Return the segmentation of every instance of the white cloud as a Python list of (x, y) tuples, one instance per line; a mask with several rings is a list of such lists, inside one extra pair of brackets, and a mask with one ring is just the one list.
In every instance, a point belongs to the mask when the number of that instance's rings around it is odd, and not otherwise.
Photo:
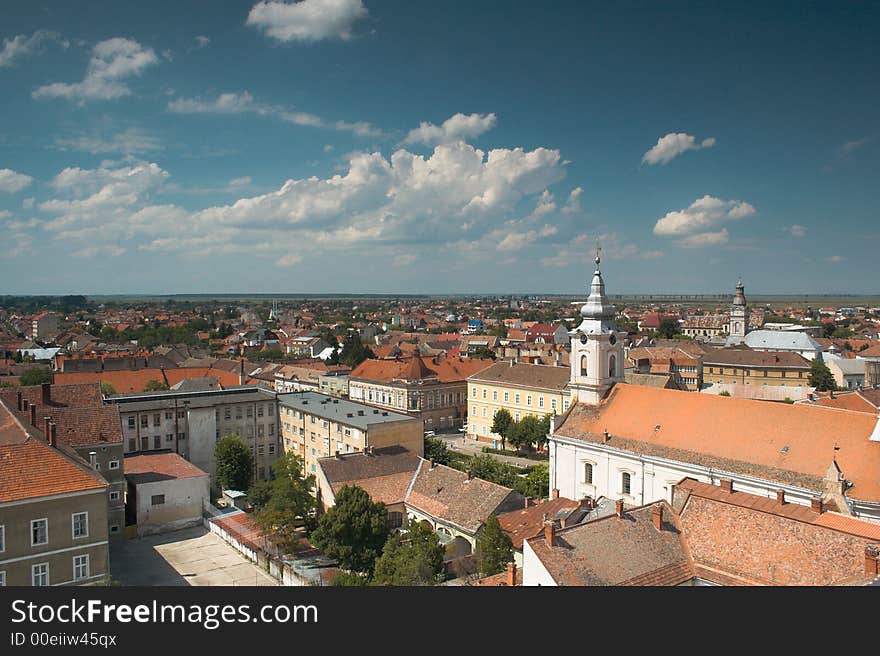
[(159, 62), (153, 48), (146, 48), (136, 41), (131, 39), (117, 37), (96, 43), (83, 81), (75, 83), (65, 83), (57, 82), (37, 88), (32, 94), (34, 98), (53, 98), (58, 97), (77, 101), (81, 103), (90, 100), (108, 100), (130, 95), (131, 91), (124, 81), (128, 78), (140, 75), (145, 69)]
[(801, 238), (805, 237), (807, 231), (807, 227), (796, 224), (792, 224), (794, 225), (784, 227), (783, 230), (788, 233), (792, 236), (797, 238)]
[(581, 210), (580, 199), (583, 193), (583, 187), (575, 187), (570, 193), (566, 204), (561, 211), (565, 214), (571, 214), (579, 212)]
[(328, 153), (334, 150), (334, 146), (329, 144), (327, 144), (323, 146), (323, 152)]
[(728, 242), (729, 234), (726, 228), (722, 228), (722, 230), (715, 232), (706, 232), (694, 234), (675, 242), (679, 245), (686, 248), (696, 248), (723, 244)]
[(231, 179), (228, 184), (229, 188), (233, 188), (250, 185), (252, 183), (252, 179), (249, 175), (237, 178)]
[(97, 246), (84, 248), (73, 252), (72, 256), (85, 259), (91, 259), (100, 256), (120, 256), (126, 253), (127, 249), (118, 246), (110, 245), (106, 245), (99, 247)]
[[(501, 228), (524, 199), (539, 206), (548, 201), (543, 191), (566, 175), (558, 151), (538, 147), (530, 152), (520, 148), (483, 151), (461, 142), (436, 147), (428, 157), (399, 149), (386, 158), (380, 152), (351, 154), (346, 172), (325, 178), (289, 179), (276, 192), (242, 197), (229, 204), (192, 211), (173, 205), (154, 204), (154, 198), (167, 186), (169, 174), (156, 164), (136, 161), (109, 162), (94, 170), (71, 168), (61, 171), (50, 183), (57, 196), (39, 203), (39, 210), (53, 216), (42, 224), (57, 239), (84, 241), (83, 248), (138, 239), (138, 250), (198, 254), (242, 252), (278, 260), (308, 244), (310, 252), (388, 248), (390, 253), (405, 245), (429, 244), (434, 248), (463, 241), (477, 243)], [(534, 228), (537, 240), (556, 234), (557, 227), (544, 222)]]
[(834, 255), (826, 258), (824, 260), (830, 263), (838, 263), (844, 261), (846, 258), (842, 256), (838, 255)]
[(302, 261), (302, 256), (295, 254), (286, 254), (279, 257), (276, 261), (276, 266), (283, 267), (290, 267), (296, 265)]
[(11, 39), (3, 38), (3, 48), (0, 52), (0, 67), (12, 66), (15, 60), (25, 56), (39, 53), (44, 43), (51, 41), (57, 42), (65, 49), (69, 46), (69, 42), (61, 38), (61, 35), (56, 32), (44, 30), (38, 30), (29, 37), (23, 34), (15, 36)]
[(211, 100), (205, 100), (198, 98), (178, 98), (168, 103), (168, 111), (180, 114), (236, 114), (251, 113), (263, 116), (271, 116), (298, 125), (348, 131), (358, 136), (368, 137), (383, 136), (383, 132), (369, 123), (361, 121), (352, 123), (343, 121), (330, 122), (310, 113), (289, 110), (269, 104), (256, 101), (248, 91), (240, 93), (224, 93)]
[(406, 144), (420, 143), (431, 146), (449, 142), (474, 138), (494, 127), (496, 122), (496, 115), (492, 113), (483, 115), (474, 113), (469, 115), (457, 113), (438, 126), (428, 122), (422, 122), (419, 127), (410, 131), (404, 140)]
[(698, 143), (695, 137), (684, 133), (670, 133), (658, 139), (657, 144), (644, 154), (641, 162), (653, 165), (658, 163), (665, 164), (677, 156), (689, 150), (697, 150), (711, 147), (715, 145), (715, 138), (707, 138)]
[(88, 134), (81, 134), (56, 138), (55, 143), (55, 148), (64, 151), (77, 151), (95, 154), (116, 153), (135, 155), (158, 151), (163, 149), (160, 139), (142, 130), (135, 128), (130, 128), (108, 136), (104, 136), (96, 133)]
[(0, 169), (0, 192), (15, 193), (30, 185), (33, 179), (32, 177), (24, 174), (18, 173), (10, 169)]
[(346, 40), (351, 38), (354, 23), (368, 14), (362, 0), (303, 0), (291, 3), (271, 0), (260, 2), (253, 6), (245, 23), (255, 26), (269, 36), (282, 42), (297, 41), (313, 41), (336, 38)]
[(415, 263), (418, 259), (417, 255), (411, 254), (401, 254), (394, 257), (392, 262), (392, 266), (396, 268), (404, 268), (410, 266)]
[(683, 210), (670, 212), (656, 222), (654, 229), (655, 234), (665, 236), (684, 236), (708, 230), (730, 220), (736, 220), (753, 215), (756, 211), (754, 207), (746, 202), (734, 200), (723, 200), (708, 195), (696, 200), (687, 208)]
[(210, 38), (202, 35), (195, 36), (196, 45), (196, 49), (200, 49), (205, 47), (210, 44)]

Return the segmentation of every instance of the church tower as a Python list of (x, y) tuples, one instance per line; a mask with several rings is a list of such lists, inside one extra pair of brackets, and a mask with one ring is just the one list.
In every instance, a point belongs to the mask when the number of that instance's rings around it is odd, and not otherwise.
[(736, 292), (731, 306), (728, 332), (731, 337), (743, 338), (747, 332), (748, 324), (748, 316), (746, 299), (744, 293), (744, 286), (741, 278), (736, 285)]
[(571, 343), (571, 359), (570, 388), (579, 403), (597, 405), (614, 384), (624, 380), (624, 361), (623, 340), (627, 335), (614, 324), (616, 312), (605, 295), (605, 285), (599, 268), (600, 257), (598, 253), (595, 259), (596, 267), (592, 281), (589, 298), (580, 311), (582, 321), (578, 327), (569, 332)]

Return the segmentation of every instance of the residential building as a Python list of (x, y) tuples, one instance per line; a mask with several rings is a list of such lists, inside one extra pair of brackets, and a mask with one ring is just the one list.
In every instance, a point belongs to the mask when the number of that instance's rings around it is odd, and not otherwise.
[(859, 389), (865, 386), (866, 360), (861, 358), (846, 358), (826, 353), (821, 357), (834, 376), (838, 389)]
[(0, 585), (25, 586), (104, 584), (109, 577), (108, 534), (108, 485), (101, 475), (80, 458), (75, 451), (53, 439), (50, 429), (48, 438), (17, 417), (15, 413), (0, 399), (0, 543)]
[(272, 464), (280, 451), (280, 436), (275, 392), (253, 385), (246, 385), (219, 390), (191, 391), (164, 391), (117, 395), (109, 398), (108, 402), (118, 407), (121, 418), (125, 455), (171, 450), (210, 475), (213, 482), (216, 471), (214, 452), (217, 441), (226, 435), (237, 434), (249, 445), (254, 456), (254, 480), (268, 480), (272, 475)]
[(640, 374), (667, 375), (672, 377), (677, 388), (692, 391), (697, 391), (701, 388), (703, 379), (702, 357), (707, 351), (695, 343), (684, 342), (679, 345), (671, 346), (652, 346), (632, 348), (627, 351), (627, 361), (632, 364), (634, 372)]
[(754, 350), (769, 351), (790, 351), (801, 355), (810, 361), (819, 356), (822, 351), (822, 346), (806, 333), (794, 331), (760, 330), (754, 330), (747, 333), (744, 337), (730, 336), (725, 343), (727, 347), (743, 345)]
[(91, 466), (107, 483), (107, 507), (103, 515), (107, 519), (109, 535), (113, 538), (122, 537), (125, 524), (125, 487), (121, 422), (118, 410), (114, 407), (104, 405), (100, 387), (97, 383), (58, 385), (47, 384), (2, 390), (0, 396), (22, 423), (29, 426), (47, 442), (50, 437), (50, 424), (58, 442)]
[(137, 536), (141, 536), (178, 530), (202, 524), (202, 516), (210, 497), (210, 476), (175, 453), (167, 452), (150, 452), (125, 456), (126, 479), (128, 484), (127, 509), (130, 524), (137, 525)]
[(550, 414), (561, 414), (568, 410), (572, 398), (568, 387), (570, 372), (569, 367), (535, 364), (528, 364), (512, 361), (496, 363), (467, 378), (468, 419), (467, 438), (490, 442), (495, 446), (500, 446), (500, 436), (491, 431), (495, 414), (502, 409), (506, 409), (516, 421), (528, 415), (539, 417)]
[(47, 341), (56, 335), (58, 331), (58, 318), (53, 312), (42, 312), (33, 317), (31, 324), (31, 339), (40, 342)]
[(764, 386), (808, 387), (811, 362), (798, 353), (789, 351), (758, 351), (746, 348), (725, 348), (708, 352), (702, 359), (703, 381), (704, 387), (729, 384)]
[(349, 374), (349, 396), (352, 401), (358, 401), (418, 417), (426, 431), (452, 431), (464, 425), (468, 410), (467, 399), (468, 377), (492, 364), (492, 360), (470, 359), (455, 357), (424, 357), (416, 356), (404, 359), (365, 360)]
[(566, 499), (555, 494), (551, 499), (538, 502), (530, 499), (526, 499), (523, 507), (498, 515), (499, 525), (510, 536), (514, 551), (514, 561), (517, 567), (521, 568), (523, 564), (522, 553), (524, 540), (540, 534), (544, 529), (545, 521), (556, 521), (563, 527), (568, 526), (581, 522), (592, 508), (593, 504), (591, 499), (577, 500)]
[(279, 394), (278, 399), (281, 445), (285, 452), (290, 451), (303, 458), (305, 473), (316, 474), (318, 459), (339, 453), (344, 454), (391, 446), (401, 446), (421, 456), (424, 448), (424, 435), (422, 425), (418, 419), (411, 416), (313, 392), (296, 392), (287, 394)]
[(566, 344), (568, 340), (568, 330), (561, 324), (552, 325), (541, 323), (536, 323), (525, 331), (525, 342), (545, 344)]
[(685, 317), (680, 326), (682, 334), (688, 337), (704, 340), (726, 335), (729, 328), (729, 316), (722, 314), (712, 314), (710, 315), (693, 315)]
[(346, 374), (327, 373), (319, 376), (319, 391), (324, 394), (341, 397), (349, 397), (349, 376)]
[(854, 585), (876, 583), (880, 574), (880, 526), (826, 510), (818, 500), (812, 507), (789, 503), (783, 491), (769, 498), (736, 490), (728, 479), (716, 485), (685, 478), (674, 487), (672, 502), (662, 500), (630, 509), (618, 500), (614, 514), (565, 528), (549, 519), (542, 534), (525, 540), (523, 548), (523, 586), (587, 585), (666, 586), (761, 585)]

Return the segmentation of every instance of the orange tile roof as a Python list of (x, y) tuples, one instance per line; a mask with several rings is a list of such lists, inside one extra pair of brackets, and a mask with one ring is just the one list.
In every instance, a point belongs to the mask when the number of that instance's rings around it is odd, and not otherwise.
[[(384, 382), (389, 383), (398, 378), (408, 378), (415, 374), (425, 377), (431, 377), (435, 376), (443, 383), (464, 381), (467, 377), (492, 365), (494, 361), (490, 360), (457, 358), (451, 357), (436, 360), (430, 357), (387, 360), (370, 359), (363, 362), (351, 372), (350, 379), (355, 379)], [(418, 363), (413, 361), (417, 359)]]
[(543, 529), (545, 519), (556, 519), (561, 516), (566, 517), (581, 506), (580, 502), (560, 497), (559, 498), (532, 505), (527, 508), (516, 510), (498, 515), (498, 519), (502, 529), (510, 535), (514, 549), (521, 549), (524, 540), (539, 534)]
[[(561, 436), (601, 443), (606, 429), (611, 435), (609, 446), (697, 462), (703, 457), (721, 460), (711, 466), (739, 468), (734, 470), (771, 480), (800, 484), (806, 487), (818, 484), (825, 475), (835, 455), (843, 475), (854, 484), (847, 493), (852, 498), (875, 502), (880, 500), (880, 442), (868, 440), (879, 419), (871, 414), (800, 404), (781, 404), (618, 383), (599, 406), (574, 404), (556, 432)], [(794, 473), (795, 477), (787, 477), (786, 472)]]
[(192, 478), (208, 476), (208, 474), (175, 453), (150, 453), (128, 456), (124, 460), (124, 469), (125, 475), (136, 483), (151, 482), (151, 478), (158, 480)]

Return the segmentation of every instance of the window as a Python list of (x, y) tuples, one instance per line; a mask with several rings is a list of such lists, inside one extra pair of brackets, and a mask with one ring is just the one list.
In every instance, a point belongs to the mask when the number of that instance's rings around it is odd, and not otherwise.
[(109, 462), (109, 469), (113, 470), (114, 469), (119, 469), (119, 461), (115, 459)]
[(164, 493), (159, 495), (151, 495), (151, 505), (153, 506), (160, 505), (164, 505), (165, 501), (165, 497)]
[(272, 455), (275, 453), (275, 445), (269, 445), (268, 448), (268, 452), (271, 456)]
[(173, 418), (173, 413), (169, 411), (165, 412), (165, 419), (168, 420), (172, 420)]
[(46, 518), (31, 521), (31, 546), (36, 546), (48, 544), (48, 522)]
[(518, 393), (516, 394), (515, 395), (515, 403), (518, 404), (520, 403), (520, 394)]
[(551, 399), (551, 408), (554, 410), (556, 410), (557, 406), (557, 400), (554, 398), (555, 399)]
[(589, 484), (593, 484), (593, 463), (584, 463), (584, 483)]
[(49, 567), (48, 563), (40, 563), (32, 566), (32, 586), (49, 586)]
[(139, 419), (141, 419), (140, 424), (142, 428), (147, 428), (148, 426), (148, 420), (149, 420), (148, 416), (144, 415)]
[(587, 356), (582, 354), (580, 362), (580, 376), (587, 376)]
[(518, 412), (516, 412), (514, 416), (515, 421), (519, 421), (520, 419), (520, 413)]
[(275, 425), (273, 424), (269, 424), (268, 427), (268, 435), (270, 436), (274, 436), (275, 434)]
[(403, 524), (403, 513), (395, 511), (387, 513), (387, 526), (389, 529), (400, 528)]
[(161, 436), (159, 435), (155, 435), (157, 436), (154, 436), (153, 444), (153, 448), (156, 449), (160, 449), (161, 447)]
[(109, 499), (112, 501), (118, 501), (120, 497), (120, 492), (116, 491), (111, 491), (109, 494)]
[(185, 439), (186, 437), (185, 431), (180, 433), (178, 433), (178, 439), (181, 440)]
[(485, 406), (483, 406), (482, 411), (482, 415), (484, 418), (487, 417), (487, 407)]
[(1, 525), (0, 526), (0, 552), (4, 552), (5, 550), (5, 526)]
[(181, 419), (185, 418), (185, 412), (183, 411), (178, 411), (177, 415), (179, 419)]
[(616, 367), (616, 357), (613, 353), (609, 359), (609, 377), (614, 378), (616, 375), (617, 368)]
[(477, 389), (478, 388), (474, 387), (472, 389), (472, 396), (473, 398), (477, 398)]
[(73, 563), (74, 581), (85, 579), (89, 578), (89, 555), (73, 556)]
[(224, 409), (224, 416), (225, 420), (230, 420), (231, 418), (231, 408), (227, 407), (225, 408)]
[(527, 395), (526, 403), (529, 407), (530, 406), (532, 405), (532, 397), (531, 395)]
[(485, 399), (487, 398), (487, 389), (484, 387), (482, 390), (482, 398)]
[(238, 407), (237, 405), (235, 415), (236, 419), (242, 419), (243, 414), (242, 413), (242, 409), (239, 405)]
[(260, 423), (257, 427), (257, 436), (259, 437), (263, 437), (264, 433), (264, 425)]
[(472, 414), (475, 416), (479, 415), (478, 414), (478, 408), (477, 406), (473, 406), (472, 410)]
[(493, 401), (497, 401), (498, 399), (498, 394), (497, 390), (493, 390)]
[(542, 408), (544, 407), (544, 397), (542, 396), (540, 397), (539, 398), (539, 407)]
[[(246, 409), (246, 417), (248, 418), (252, 418), (253, 416), (253, 408), (249, 405)], [(289, 408), (288, 411), (289, 413)]]
[(257, 408), (257, 416), (260, 417), (264, 416), (264, 407), (261, 405), (260, 404)]
[(261, 456), (264, 455), (264, 447), (263, 445), (259, 445), (257, 449), (257, 454)]
[(148, 450), (149, 446), (149, 437), (147, 436), (142, 436), (141, 439), (141, 450), (145, 451)]
[(0, 571), (0, 587), (6, 586), (6, 575), (5, 571)]
[(130, 429), (134, 429), (136, 425), (136, 421), (134, 416), (129, 416), (128, 419), (128, 428)]
[(81, 512), (72, 514), (72, 524), (73, 538), (80, 538), (88, 536), (88, 512)]
[(174, 440), (174, 435), (173, 433), (171, 434), (166, 434), (166, 442), (173, 442)]
[(622, 493), (626, 495), (631, 495), (631, 473), (623, 472), (621, 477), (621, 481)]
[(508, 392), (504, 392), (503, 398), (504, 402), (508, 402), (509, 400), (509, 394)]
[(136, 441), (133, 437), (128, 440), (128, 451), (133, 453), (136, 449)]
[(153, 425), (158, 427), (161, 423), (161, 414), (157, 413), (153, 415)]

